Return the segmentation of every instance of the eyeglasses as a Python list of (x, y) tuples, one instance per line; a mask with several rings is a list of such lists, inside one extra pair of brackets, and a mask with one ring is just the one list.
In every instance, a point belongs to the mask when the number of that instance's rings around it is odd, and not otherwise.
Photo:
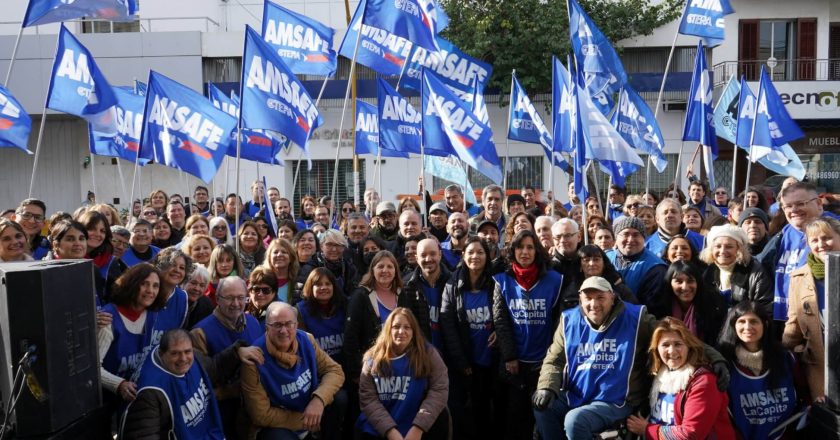
[(114, 247), (126, 248), (129, 246), (129, 242), (121, 240), (113, 239), (112, 238), (111, 242)]
[(789, 204), (785, 204), (781, 206), (782, 210), (784, 211), (788, 211), (802, 209), (808, 204), (813, 201), (818, 199), (818, 197), (815, 197), (805, 201), (796, 202)]
[(246, 296), (225, 296), (217, 295), (217, 299), (222, 300), (230, 303), (234, 303), (239, 302), (244, 303), (248, 301), (248, 297)]
[(258, 294), (268, 295), (268, 294), (272, 293), (272, 289), (270, 287), (250, 286), (248, 291)]
[(224, 231), (227, 227), (224, 225), (217, 225), (212, 228), (213, 231)]
[(640, 203), (633, 203), (628, 205), (628, 208), (633, 209), (635, 209), (639, 207), (640, 205)]
[(717, 191), (716, 190), (715, 195), (727, 195), (727, 192), (723, 191)]
[(268, 327), (278, 330), (282, 328), (285, 328), (290, 330), (294, 328), (297, 324), (297, 322), (295, 321), (290, 321), (286, 322), (274, 322), (270, 323), (266, 322), (265, 325)]
[(143, 214), (145, 216), (157, 216), (157, 212), (155, 211), (144, 211)]
[(351, 212), (354, 210), (351, 208), (342, 208), (342, 212)]
[(574, 238), (579, 233), (565, 233), (567, 234), (562, 234), (554, 235), (553, 237), (555, 241), (568, 240), (570, 240)]
[(33, 220), (37, 222), (43, 222), (45, 219), (44, 215), (33, 214), (28, 212), (23, 212), (19, 213), (16, 213), (24, 220), (30, 221)]

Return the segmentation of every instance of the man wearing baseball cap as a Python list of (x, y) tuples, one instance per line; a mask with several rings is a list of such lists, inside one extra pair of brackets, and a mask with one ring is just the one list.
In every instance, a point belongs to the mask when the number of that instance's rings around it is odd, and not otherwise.
[(750, 254), (754, 256), (760, 254), (764, 249), (769, 239), (768, 229), (769, 221), (767, 214), (759, 208), (745, 208), (739, 217), (738, 224), (747, 235)]
[(652, 310), (660, 310), (661, 304), (661, 288), (667, 267), (660, 256), (645, 248), (645, 226), (641, 219), (634, 217), (623, 217), (614, 222), (613, 229), (616, 239), (616, 248), (606, 252), (607, 256), (618, 271), (628, 288), (635, 293), (640, 302)]
[(429, 210), (429, 232), (437, 238), (439, 242), (447, 241), (448, 233), (446, 229), (449, 212), (445, 204), (441, 202), (433, 203)]
[(370, 235), (375, 236), (386, 242), (389, 246), (393, 246), (397, 236), (398, 229), (396, 208), (392, 202), (385, 201), (377, 204), (375, 213), (376, 215), (375, 220), (376, 224), (370, 230)]

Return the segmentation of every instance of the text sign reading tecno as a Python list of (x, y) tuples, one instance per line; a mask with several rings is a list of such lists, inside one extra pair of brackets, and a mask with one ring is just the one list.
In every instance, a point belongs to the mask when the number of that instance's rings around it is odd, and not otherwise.
[[(778, 91), (782, 100), (791, 116), (795, 119), (840, 119), (840, 81), (775, 81), (774, 85)], [(749, 82), (749, 86), (756, 94), (758, 90), (758, 82)]]

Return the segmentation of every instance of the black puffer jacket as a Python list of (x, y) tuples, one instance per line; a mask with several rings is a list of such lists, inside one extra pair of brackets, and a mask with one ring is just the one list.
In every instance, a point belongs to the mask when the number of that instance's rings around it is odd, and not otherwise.
[(341, 290), (348, 299), (355, 289), (359, 280), (357, 276), (357, 272), (352, 261), (348, 259), (343, 255), (340, 262), (330, 262), (326, 260), (322, 252), (319, 251), (307, 262), (301, 266), (300, 270), (297, 277), (297, 286), (295, 290), (301, 291), (304, 284), (311, 272), (316, 268), (321, 267), (325, 267), (331, 271), (337, 280)]
[[(458, 371), (464, 371), (473, 365), (470, 331), (470, 326), (467, 316), (464, 295), (471, 293), (466, 290), (469, 283), (469, 269), (460, 265), (452, 275), (444, 288), (440, 316), (445, 352), (444, 356), (448, 366)], [(482, 290), (487, 296), (490, 309), (490, 318), (492, 323), (493, 307), (493, 294), (495, 290), (495, 281), (489, 273), (481, 285), (475, 286), (473, 290)]]
[[(774, 294), (773, 289), (773, 278), (759, 262), (753, 258), (748, 265), (735, 264), (731, 278), (732, 302), (737, 303), (746, 299), (756, 302), (762, 305), (769, 314), (772, 308)], [(711, 263), (705, 271), (703, 275), (704, 280), (711, 283), (719, 293), (720, 291), (720, 271), (717, 265)]]

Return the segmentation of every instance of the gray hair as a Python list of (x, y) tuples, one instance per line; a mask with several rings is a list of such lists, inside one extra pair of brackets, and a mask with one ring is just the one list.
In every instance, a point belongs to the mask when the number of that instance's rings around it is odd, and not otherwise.
[(206, 282), (210, 282), (210, 275), (208, 270), (203, 266), (199, 264), (193, 265), (193, 269), (185, 279), (181, 286), (188, 284), (187, 283), (194, 279), (199, 278)]
[(131, 233), (127, 228), (122, 226), (116, 225), (110, 227), (110, 228), (112, 235), (118, 235), (127, 239), (130, 239)]
[(167, 247), (159, 252), (156, 256), (154, 262), (156, 268), (162, 272), (169, 270), (175, 263), (178, 258), (183, 258), (185, 265), (185, 274), (190, 274), (193, 269), (193, 261), (191, 257), (186, 254), (180, 249), (173, 247)]
[(266, 317), (278, 315), (281, 311), (286, 310), (290, 310), (297, 319), (297, 313), (295, 308), (289, 304), (281, 301), (275, 301), (270, 303), (266, 310)]
[(247, 293), (247, 286), (245, 280), (237, 276), (230, 276), (222, 278), (218, 281), (216, 292), (217, 290), (217, 296), (224, 293), (225, 290), (235, 287), (237, 285), (241, 286), (243, 293)]
[(504, 196), (504, 191), (501, 186), (493, 184), (492, 184), (485, 186), (482, 191), (482, 200), (484, 200), (487, 196), (489, 194), (493, 192), (499, 192), (503, 198)]
[(575, 231), (579, 231), (580, 227), (577, 222), (570, 218), (562, 218), (554, 223), (551, 228), (552, 233), (558, 233), (563, 226), (568, 225), (572, 227)]

